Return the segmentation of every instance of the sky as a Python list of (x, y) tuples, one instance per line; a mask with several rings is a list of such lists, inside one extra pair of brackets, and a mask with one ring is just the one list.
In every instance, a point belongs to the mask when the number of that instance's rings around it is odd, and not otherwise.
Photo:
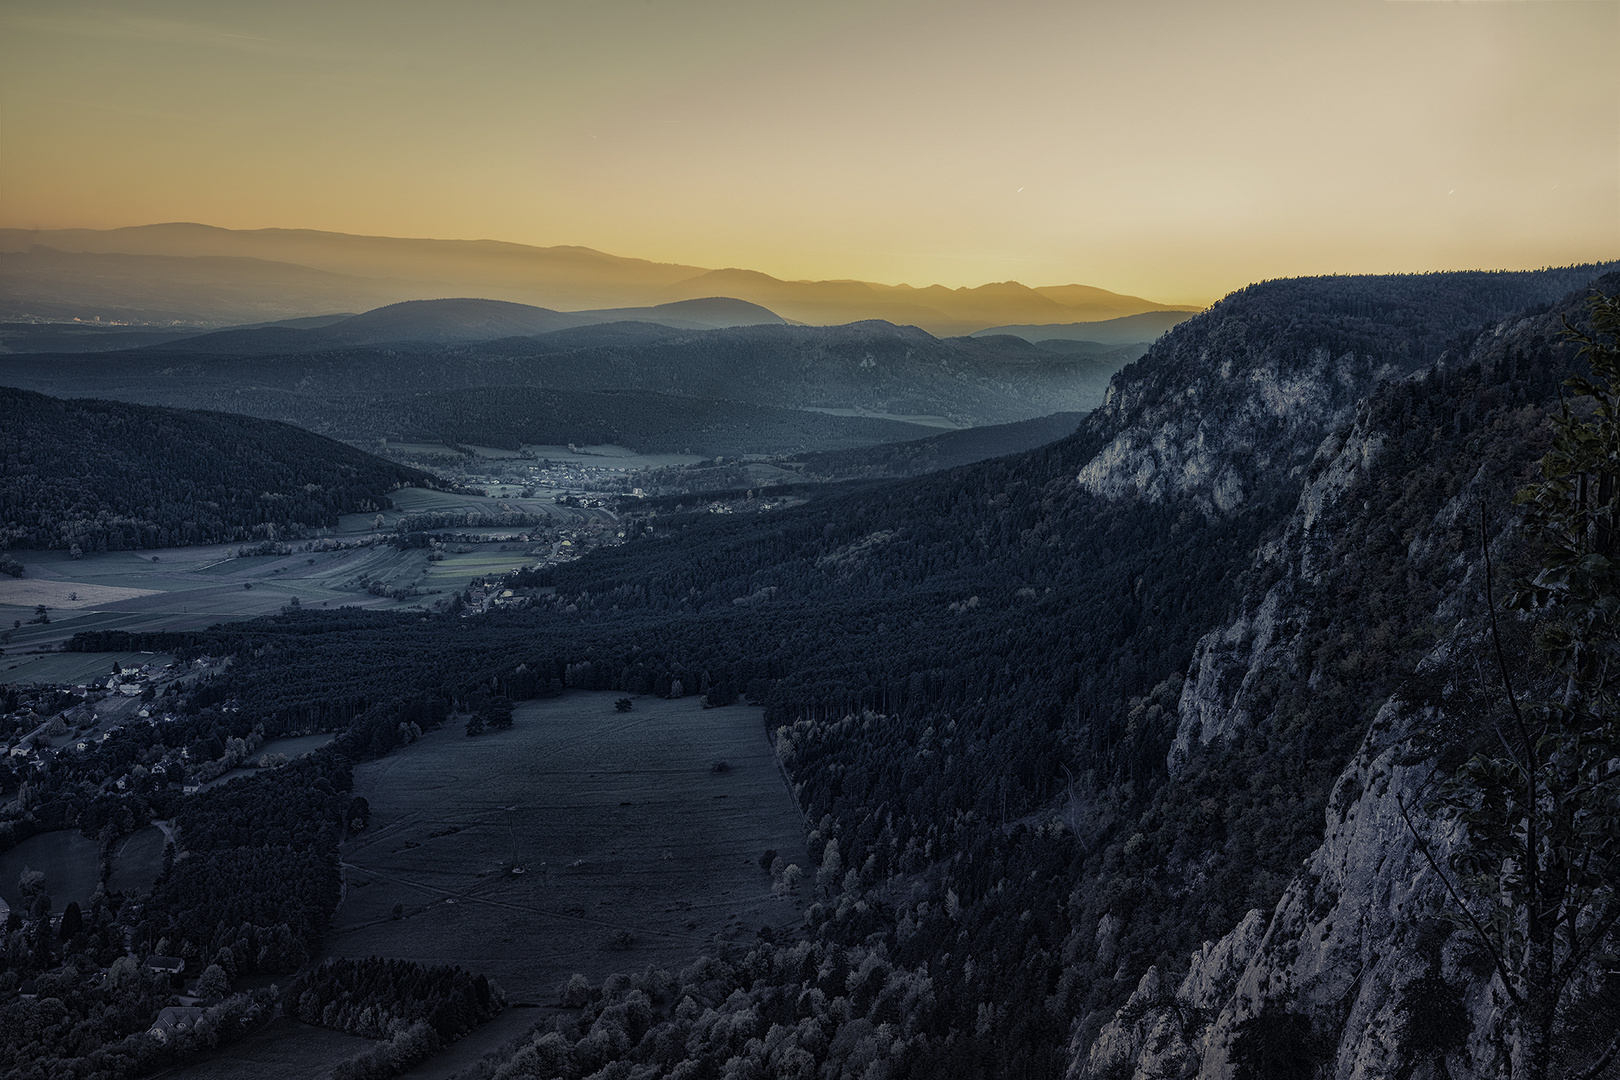
[(0, 0), (0, 227), (104, 228), (169, 221), (588, 246), (621, 255), (713, 267), (743, 266), (786, 278), (851, 278), (907, 284), (1085, 283), (1174, 303), (1203, 303), (1254, 280), (1302, 274), (1539, 267), (1620, 256), (1620, 0), (1164, 0), (1036, 2), (695, 0), (289, 2)]

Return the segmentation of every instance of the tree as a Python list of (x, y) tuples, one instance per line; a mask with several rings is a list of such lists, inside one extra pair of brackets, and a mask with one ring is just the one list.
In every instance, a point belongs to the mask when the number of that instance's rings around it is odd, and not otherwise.
[(223, 998), (229, 993), (230, 983), (228, 975), (219, 964), (211, 964), (205, 969), (196, 986), (196, 996), (206, 1000)]
[[(1582, 406), (1554, 419), (1554, 448), (1541, 460), (1542, 480), (1519, 492), (1518, 501), (1527, 507), (1527, 530), (1542, 548), (1541, 567), (1532, 577), (1516, 582), (1505, 606), (1537, 618), (1536, 642), (1550, 680), (1562, 686), (1561, 696), (1545, 701), (1523, 700), (1514, 689), (1490, 590), (1489, 553), (1486, 549), (1486, 583), (1494, 651), (1506, 694), (1511, 730), (1500, 731), (1501, 752), (1476, 754), (1451, 778), (1429, 810), (1466, 825), (1466, 839), (1450, 860), (1457, 884), (1446, 878), (1457, 918), (1488, 950), (1501, 991), (1508, 1002), (1514, 1080), (1542, 1080), (1549, 1076), (1572, 986), (1595, 975), (1593, 966), (1620, 922), (1620, 568), (1620, 297), (1597, 296), (1591, 302), (1591, 334), (1568, 329), (1590, 367), (1590, 375), (1565, 382)], [(1618, 1034), (1578, 1076), (1595, 1078), (1620, 1049)]]
[(70, 901), (64, 910), (58, 933), (59, 940), (65, 942), (71, 941), (73, 937), (83, 931), (84, 923), (81, 909), (76, 901)]

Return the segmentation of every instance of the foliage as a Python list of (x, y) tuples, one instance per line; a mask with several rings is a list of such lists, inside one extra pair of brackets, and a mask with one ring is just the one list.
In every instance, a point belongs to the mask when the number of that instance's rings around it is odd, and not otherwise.
[(0, 431), (0, 544), (12, 547), (119, 550), (277, 538), (336, 523), (340, 514), (378, 507), (394, 487), (430, 482), (429, 476), (288, 425), (236, 416), (85, 399), (63, 400), (21, 390), (0, 388), (0, 411), (7, 419)]
[(370, 957), (362, 959), (330, 958), (298, 978), (286, 991), (285, 1012), (303, 1021), (371, 1039), (389, 1038), (419, 1022), (426, 1022), (442, 1043), (453, 1042), (501, 1012), (505, 999), (486, 977), (452, 966), (431, 966), (405, 960)]
[[(1620, 297), (1598, 295), (1590, 301), (1592, 336), (1571, 330), (1591, 371), (1565, 381), (1578, 405), (1553, 421), (1554, 447), (1542, 460), (1543, 479), (1520, 492), (1529, 531), (1541, 544), (1541, 566), (1534, 576), (1517, 583), (1508, 606), (1539, 616), (1537, 646), (1548, 671), (1561, 683), (1561, 698), (1522, 702), (1507, 685), (1512, 721), (1497, 752), (1475, 754), (1449, 782), (1434, 809), (1466, 826), (1468, 840), (1451, 858), (1463, 892), (1456, 915), (1477, 934), (1491, 954), (1502, 991), (1512, 1005), (1515, 1076), (1539, 1079), (1548, 1075), (1554, 1043), (1569, 988), (1585, 976), (1620, 918), (1620, 667), (1620, 428)], [(1509, 671), (1498, 635), (1496, 643), (1504, 680)]]

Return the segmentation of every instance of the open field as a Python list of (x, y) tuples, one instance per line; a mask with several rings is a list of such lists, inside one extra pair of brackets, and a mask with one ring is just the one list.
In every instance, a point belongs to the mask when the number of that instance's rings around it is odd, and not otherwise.
[(919, 425), (923, 427), (956, 430), (964, 427), (942, 415), (917, 415), (897, 414), (865, 409), (824, 407), (806, 407), (807, 411), (818, 412), (830, 415), (851, 417), (856, 416), (899, 421)]
[[(26, 868), (45, 874), (45, 889), (52, 898), (52, 912), (60, 913), (69, 901), (77, 901), (86, 911), (98, 885), (99, 865), (99, 845), (75, 831), (54, 831), (31, 837), (0, 856), (0, 897), (13, 907), (19, 903), (18, 878)], [(153, 826), (135, 833), (120, 845), (113, 862), (113, 886), (131, 894), (141, 893), (149, 889), (160, 871), (163, 846), (162, 833)]]
[(305, 1024), (286, 1016), (280, 1016), (256, 1033), (200, 1059), (158, 1074), (166, 1080), (327, 1080), (334, 1065), (374, 1045), (371, 1040)]
[[(632, 712), (616, 713), (613, 693), (573, 693), (517, 708), (515, 729), (468, 739), (451, 724), (414, 745), (356, 769), (355, 791), (372, 806), (371, 826), (344, 846), (346, 896), (328, 941), (335, 956), (391, 955), (431, 963), (458, 963), (496, 978), (514, 1001), (550, 1001), (558, 982), (576, 970), (595, 978), (651, 963), (679, 968), (718, 938), (749, 940), (762, 925), (795, 926), (801, 917), (799, 903), (774, 900), (758, 858), (767, 848), (805, 866), (803, 823), (774, 762), (757, 708), (737, 706), (704, 711), (695, 696), (676, 700), (639, 697)], [(513, 861), (527, 868), (521, 877), (506, 872)], [(395, 904), (403, 905), (403, 920), (390, 917)]]
[[(328, 552), (295, 551), (289, 555), (236, 557), (239, 544), (89, 554), (75, 561), (62, 551), (13, 551), (26, 568), (23, 578), (0, 577), (0, 632), (10, 636), (0, 647), (0, 682), (82, 682), (109, 669), (113, 654), (71, 658), (49, 651), (82, 630), (181, 630), (276, 613), (295, 599), (304, 606), (398, 608), (433, 605), (449, 593), (461, 590), (472, 578), (503, 573), (538, 561), (532, 550), (550, 550), (545, 545), (494, 540), (430, 563), (426, 549), (399, 550), (383, 544)], [(607, 511), (556, 506), (548, 500), (498, 500), (414, 490), (405, 502), (410, 511), (498, 511), (501, 505), (545, 515), (563, 527), (613, 519)], [(371, 595), (364, 581), (402, 588), (413, 586), (426, 594), (399, 599)], [(349, 535), (373, 532), (374, 515), (350, 515), (365, 518)], [(48, 608), (49, 623), (34, 623), (40, 603)], [(508, 536), (513, 530), (456, 530)], [(390, 510), (385, 529), (402, 514)]]
[(144, 652), (19, 653), (14, 645), (7, 648), (7, 654), (0, 658), (0, 682), (47, 683), (78, 685), (104, 678), (115, 661), (124, 666), (150, 663), (167, 664), (173, 659), (170, 655)]
[(664, 453), (642, 454), (628, 448), (609, 444), (577, 446), (572, 449), (565, 445), (526, 445), (523, 449), (534, 456), (557, 462), (630, 470), (694, 463), (702, 459), (699, 455)]
[(114, 853), (113, 870), (109, 883), (110, 890), (119, 891), (131, 896), (138, 896), (150, 889), (160, 872), (166, 839), (162, 831), (155, 826), (147, 826), (124, 839)]

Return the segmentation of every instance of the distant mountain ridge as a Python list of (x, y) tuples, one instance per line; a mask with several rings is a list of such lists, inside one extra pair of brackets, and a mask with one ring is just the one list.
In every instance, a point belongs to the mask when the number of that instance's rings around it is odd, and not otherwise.
[(887, 285), (855, 280), (785, 281), (754, 270), (707, 268), (621, 257), (577, 246), (540, 247), (502, 242), (392, 238), (293, 229), (231, 230), (185, 222), (106, 230), (0, 230), (0, 318), (135, 318), (229, 324), (317, 314), (336, 309), (363, 310), (401, 301), (476, 296), (566, 310), (656, 306), (723, 295), (765, 307), (788, 320), (825, 325), (876, 319), (920, 327), (938, 335), (964, 334), (997, 325), (1090, 322), (1149, 312), (1198, 310), (1076, 284), (1032, 288), (1013, 281), (966, 287)]
[[(471, 298), (405, 301), (333, 321), (296, 320), (257, 327), (234, 328), (165, 343), (161, 347), (196, 353), (216, 352), (233, 355), (269, 355), (391, 343), (464, 343), (539, 335), (606, 324), (640, 322), (663, 328), (665, 334), (677, 330), (709, 330), (758, 325), (784, 325), (784, 321), (766, 308), (729, 298), (713, 297), (644, 308), (565, 312), (505, 301)], [(300, 327), (289, 322), (326, 324)]]

